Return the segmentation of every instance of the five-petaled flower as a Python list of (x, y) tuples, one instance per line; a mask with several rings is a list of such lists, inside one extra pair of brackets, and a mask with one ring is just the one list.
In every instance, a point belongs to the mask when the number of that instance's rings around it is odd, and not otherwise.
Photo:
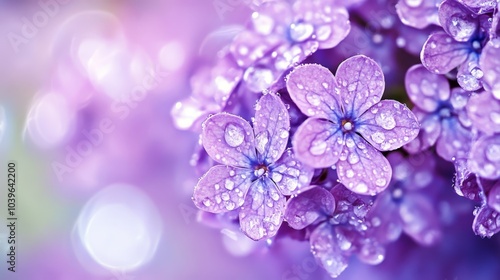
[(336, 165), (339, 180), (349, 189), (360, 194), (374, 195), (381, 192), (388, 186), (392, 172), (390, 164), (379, 151), (388, 151), (397, 149), (415, 138), (419, 130), (419, 124), (414, 115), (405, 105), (393, 100), (381, 100), (385, 85), (382, 70), (376, 62), (365, 56), (360, 55), (349, 58), (339, 65), (335, 78), (329, 70), (321, 66), (312, 64), (300, 66), (293, 70), (287, 79), (287, 89), (292, 99), (305, 115), (310, 117), (299, 127), (292, 141), (294, 152), (301, 161), (316, 168), (322, 168)]
[(239, 208), (239, 217), (241, 230), (249, 237), (255, 240), (272, 237), (276, 234), (283, 220), (283, 215), (286, 201), (284, 195), (298, 194), (303, 188), (308, 186), (313, 174), (313, 169), (304, 165), (295, 158), (291, 150), (287, 146), (289, 136), (290, 122), (288, 112), (280, 98), (274, 94), (270, 93), (260, 98), (255, 107), (256, 113), (252, 128), (248, 122), (240, 117), (226, 113), (221, 113), (211, 116), (204, 122), (202, 132), (202, 143), (209, 156), (223, 165), (215, 165), (200, 179), (194, 191), (193, 199), (197, 207), (203, 210), (215, 213), (227, 212)]

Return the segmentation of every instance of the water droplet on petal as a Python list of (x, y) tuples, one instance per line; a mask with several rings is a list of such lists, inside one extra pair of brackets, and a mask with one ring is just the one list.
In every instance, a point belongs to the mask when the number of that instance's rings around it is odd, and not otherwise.
[(203, 200), (203, 204), (207, 207), (210, 207), (211, 205), (211, 201), (207, 198)]
[(319, 106), (321, 104), (321, 100), (319, 96), (316, 94), (312, 93), (308, 93), (307, 95), (306, 93), (306, 99), (311, 105), (315, 106)]
[(226, 179), (225, 184), (225, 188), (229, 190), (232, 190), (234, 187), (234, 182), (232, 180)]
[(224, 138), (227, 144), (232, 147), (237, 147), (243, 143), (245, 135), (242, 127), (236, 124), (231, 123), (227, 125), (225, 129)]
[(302, 42), (310, 38), (314, 31), (314, 27), (311, 24), (307, 23), (295, 23), (290, 25), (290, 31), (289, 29), (290, 38), (296, 42)]
[(374, 133), (370, 136), (373, 141), (378, 144), (380, 144), (385, 141), (385, 135), (383, 133), (379, 132), (376, 132)]
[(309, 152), (313, 155), (317, 156), (322, 155), (326, 152), (327, 144), (325, 141), (314, 141), (311, 146), (309, 150)]
[(492, 144), (488, 146), (486, 150), (486, 156), (489, 161), (495, 162), (500, 161), (500, 144)]

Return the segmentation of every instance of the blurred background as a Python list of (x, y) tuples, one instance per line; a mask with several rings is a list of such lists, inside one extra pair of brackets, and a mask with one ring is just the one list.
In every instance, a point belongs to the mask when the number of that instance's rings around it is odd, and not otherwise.
[[(92, 1), (64, 0), (14, 1), (2, 0), (0, 4), (0, 62), (0, 214), (1, 218), (0, 237), (0, 279), (118, 279), (171, 279), (176, 280), (199, 279), (329, 279), (315, 263), (308, 250), (308, 244), (290, 239), (277, 240), (275, 244), (250, 242), (237, 231), (214, 229), (198, 223), (197, 211), (190, 198), (198, 176), (188, 162), (199, 141), (196, 133), (176, 130), (169, 112), (176, 102), (190, 94), (190, 77), (200, 65), (213, 63), (230, 30), (246, 23), (252, 13), (244, 1), (170, 0), (98, 0)], [(472, 279), (479, 275), (488, 278), (498, 272), (499, 239), (482, 240), (473, 236), (470, 219), (449, 230), (447, 244), (433, 248), (419, 248), (407, 237), (391, 245), (384, 263), (376, 268), (361, 264), (356, 259), (339, 279), (408, 279), (427, 274), (430, 279)], [(16, 212), (16, 273), (7, 270), (8, 245), (6, 166), (12, 160), (17, 165)]]

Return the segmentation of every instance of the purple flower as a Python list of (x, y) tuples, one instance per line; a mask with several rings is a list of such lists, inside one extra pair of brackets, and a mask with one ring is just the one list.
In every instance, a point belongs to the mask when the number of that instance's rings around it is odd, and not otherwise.
[(479, 177), (468, 169), (465, 161), (461, 160), (456, 162), (456, 173), (454, 185), (455, 190), (458, 194), (476, 202), (480, 202), (480, 206), (475, 209), (473, 213), (475, 217), (472, 226), (474, 232), (481, 237), (490, 237), (499, 232), (500, 232), (500, 180), (490, 180)]
[(470, 152), (468, 164), (471, 171), (477, 174), (481, 177), (489, 179), (500, 179), (500, 133), (489, 136), (484, 136), (479, 139), (473, 144)]
[(266, 94), (256, 104), (256, 112), (253, 129), (248, 122), (237, 116), (225, 113), (219, 113), (208, 118), (204, 123), (201, 137), (203, 146), (211, 158), (224, 165), (217, 165), (211, 168), (200, 180), (195, 188), (193, 198), (194, 202), (200, 209), (215, 213), (225, 212), (240, 208), (239, 217), (241, 230), (250, 238), (255, 240), (275, 236), (282, 222), (285, 203), (284, 195), (290, 195), (298, 193), (303, 187), (308, 186), (314, 171), (298, 162), (290, 149), (286, 149), (290, 128), (288, 112), (280, 98), (273, 94)]
[(339, 65), (335, 78), (327, 68), (312, 64), (299, 66), (288, 76), (287, 87), (289, 94), (301, 111), (309, 117), (298, 129), (292, 141), (294, 151), (299, 159), (308, 165), (318, 168), (336, 166), (339, 179), (343, 184), (356, 193), (374, 195), (384, 190), (389, 183), (392, 171), (388, 162), (379, 151), (387, 151), (396, 149), (414, 139), (418, 135), (419, 125), (414, 115), (405, 105), (393, 100), (380, 100), (384, 90), (384, 79), (381, 68), (371, 59), (360, 54), (345, 61)]
[[(483, 49), (482, 54), (480, 60), (480, 64), (481, 68), (484, 73), (483, 82), (486, 90), (490, 91), (496, 99), (500, 99), (500, 39), (496, 38), (488, 42)], [(497, 14), (497, 19), (500, 18), (500, 14)]]
[(457, 0), (457, 1), (465, 6), (470, 10), (476, 14), (483, 14), (491, 12), (494, 10), (497, 4), (497, 0)]
[(374, 238), (370, 234), (370, 224), (364, 219), (372, 204), (371, 198), (353, 193), (338, 183), (330, 192), (320, 187), (313, 188), (293, 198), (288, 201), (285, 218), (291, 227), (297, 229), (303, 229), (307, 227), (311, 228), (310, 240), (311, 250), (318, 263), (322, 267), (333, 277), (337, 277), (347, 268), (349, 258), (352, 254), (356, 254), (360, 260), (366, 263), (375, 265), (383, 261), (385, 253), (384, 247)]
[(252, 15), (252, 23), (250, 28), (238, 34), (230, 45), (229, 49), (238, 65), (245, 70), (243, 78), (247, 83), (250, 90), (257, 92), (264, 90), (278, 83), (281, 76), (291, 67), (301, 62), (307, 57), (319, 49), (333, 48), (349, 34), (350, 26), (346, 8), (334, 6), (332, 0), (298, 0), (292, 4), (282, 0), (263, 3)]
[(442, 0), (399, 0), (396, 6), (396, 10), (401, 21), (405, 24), (412, 27), (420, 29), (424, 28), (432, 24), (439, 25), (438, 12), (438, 7)]
[(422, 63), (429, 71), (440, 74), (445, 74), (458, 67), (457, 81), (464, 90), (471, 91), (479, 90), (482, 86), (481, 80), (484, 74), (479, 65), (479, 59), (482, 49), (489, 40), (489, 34), (491, 27), (491, 15), (485, 15), (477, 16), (473, 14), (465, 7), (454, 0), (446, 0), (440, 5), (439, 12), (439, 21), (445, 32), (437, 32), (431, 35), (425, 43), (421, 53), (421, 57)]
[(406, 90), (410, 99), (415, 105), (412, 111), (414, 112), (421, 124), (420, 133), (416, 139), (404, 147), (410, 153), (418, 153), (436, 144), (436, 149), (439, 156), (450, 162), (454, 157), (459, 158), (465, 157), (470, 149), (472, 134), (468, 127), (470, 125), (465, 108), (470, 94), (458, 88), (450, 90), (449, 82), (444, 76), (431, 73), (421, 65), (415, 65), (408, 70), (406, 75), (405, 84)]
[(389, 154), (388, 159), (392, 166), (394, 171), (391, 182), (387, 190), (378, 195), (373, 206), (368, 215), (368, 219), (372, 224), (379, 240), (386, 242), (391, 242), (397, 240), (403, 231), (417, 242), (423, 245), (432, 245), (439, 241), (442, 235), (437, 198), (440, 188), (445, 185), (439, 175), (435, 172), (436, 166), (435, 160), (430, 152), (411, 156), (409, 158), (405, 158), (398, 152)]

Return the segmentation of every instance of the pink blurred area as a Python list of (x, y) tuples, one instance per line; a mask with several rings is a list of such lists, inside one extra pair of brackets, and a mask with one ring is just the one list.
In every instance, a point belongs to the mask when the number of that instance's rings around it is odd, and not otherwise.
[[(252, 253), (233, 245), (220, 231), (196, 223), (196, 210), (190, 199), (196, 176), (188, 162), (197, 142), (196, 134), (176, 130), (170, 117), (170, 110), (177, 100), (190, 95), (189, 77), (198, 66), (213, 61), (224, 38), (206, 36), (224, 25), (244, 24), (251, 10), (237, 1), (231, 1), (230, 9), (223, 12), (215, 8), (213, 1), (190, 0), (160, 1), (57, 1), (43, 0), (39, 1), (0, 1), (1, 32), (6, 35), (0, 46), (0, 148), (1, 160), (16, 159), (20, 170), (18, 240), (16, 273), (9, 273), (2, 264), (0, 279), (222, 279), (279, 279), (288, 266), (273, 254), (264, 254), (265, 248)], [(115, 184), (131, 186), (132, 194), (125, 196), (105, 194)], [(131, 232), (130, 239), (119, 243), (123, 230)], [(9, 247), (2, 243), (0, 251), (4, 254)]]

